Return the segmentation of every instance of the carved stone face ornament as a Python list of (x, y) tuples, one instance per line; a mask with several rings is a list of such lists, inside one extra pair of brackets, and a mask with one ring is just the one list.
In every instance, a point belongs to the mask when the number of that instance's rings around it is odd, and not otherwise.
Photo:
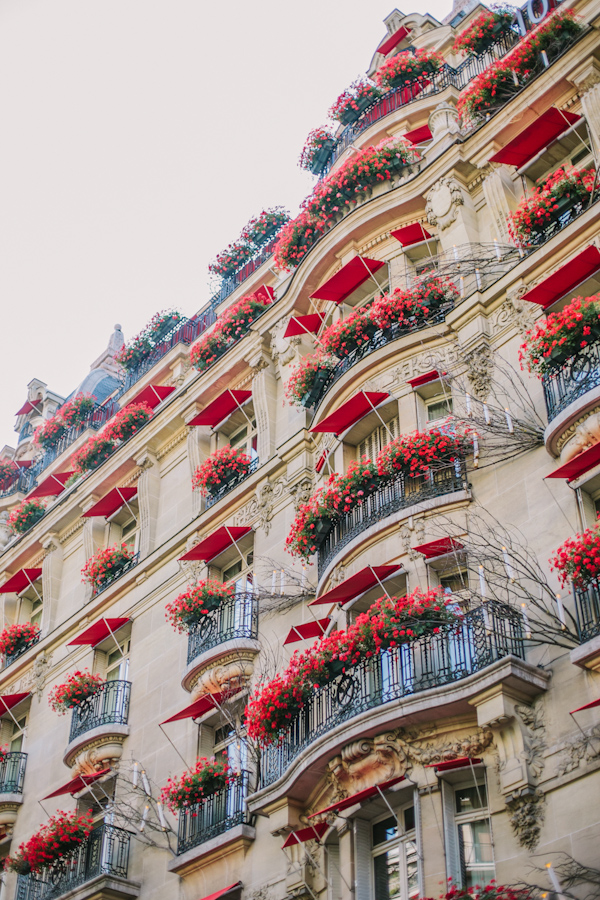
[(462, 189), (455, 179), (442, 177), (437, 181), (429, 192), (426, 203), (426, 213), (428, 222), (433, 226), (437, 226), (442, 231), (449, 227), (456, 220), (458, 213), (458, 207), (464, 204), (464, 197)]

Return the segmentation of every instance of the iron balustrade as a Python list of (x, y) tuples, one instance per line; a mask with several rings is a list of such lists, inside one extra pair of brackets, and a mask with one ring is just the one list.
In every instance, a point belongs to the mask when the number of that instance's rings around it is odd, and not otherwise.
[(4, 486), (0, 491), (0, 499), (7, 497), (19, 492), (28, 493), (32, 488), (36, 478), (38, 469), (33, 463), (31, 467), (25, 468), (19, 468), (18, 472), (13, 479), (7, 479), (3, 482)]
[(72, 709), (72, 714), (69, 743), (86, 732), (104, 725), (127, 725), (130, 700), (131, 682), (123, 680), (111, 680), (103, 683), (90, 695)]
[(245, 263), (237, 272), (230, 276), (223, 278), (219, 289), (212, 297), (210, 303), (211, 308), (214, 309), (236, 290), (236, 289), (271, 257), (275, 246), (277, 242), (277, 235), (274, 238), (264, 245), (254, 258)]
[(128, 872), (130, 833), (113, 825), (103, 824), (92, 830), (89, 836), (76, 849), (66, 853), (39, 872), (18, 876), (15, 900), (53, 900), (102, 875), (127, 878)]
[(250, 592), (240, 592), (221, 602), (216, 609), (205, 614), (198, 622), (191, 626), (188, 632), (188, 648), (187, 663), (189, 664), (204, 652), (227, 641), (240, 638), (256, 639), (258, 632), (258, 598)]
[(205, 500), (205, 509), (209, 508), (215, 504), (257, 470), (259, 466), (259, 460), (256, 456), (250, 463), (247, 470), (236, 473), (232, 473), (223, 484), (213, 491), (208, 493)]
[(363, 503), (339, 517), (330, 520), (328, 529), (316, 538), (321, 542), (318, 548), (318, 571), (320, 577), (332, 558), (357, 535), (376, 523), (381, 521), (393, 513), (430, 499), (467, 489), (468, 486), (465, 463), (458, 461), (438, 469), (431, 469), (427, 474), (411, 477), (400, 474), (388, 481), (382, 481), (372, 493), (363, 499)]
[(21, 794), (23, 790), (25, 774), (27, 762), (27, 754), (22, 752), (12, 751), (8, 751), (0, 761), (0, 794), (11, 793)]
[(98, 595), (110, 586), (124, 574), (136, 565), (139, 561), (140, 554), (137, 551), (132, 557), (115, 568), (107, 578), (100, 583), (93, 586), (92, 597), (96, 597)]
[(589, 345), (581, 350), (561, 367), (542, 375), (542, 383), (548, 418), (550, 422), (569, 405), (577, 399), (600, 385), (600, 344), (596, 343)]
[[(312, 693), (303, 707), (293, 715), (290, 725), (279, 734), (281, 739), (263, 747), (261, 761), (261, 784), (264, 788), (282, 777), (295, 758), (313, 742), (339, 725), (369, 710), (392, 701), (398, 701), (422, 691), (457, 682), (484, 669), (499, 660), (512, 655), (524, 660), (524, 652), (521, 614), (507, 605), (491, 600), (483, 605), (470, 611), (456, 622), (437, 626), (437, 633), (428, 634), (400, 647), (389, 649), (374, 657), (366, 658)], [(432, 697), (431, 706), (435, 709), (436, 700)]]
[(40, 641), (40, 634), (38, 634), (24, 645), (17, 649), (14, 653), (5, 655), (4, 669), (10, 665), (32, 647)]
[(579, 637), (582, 643), (600, 635), (600, 582), (599, 578), (594, 578), (585, 589), (575, 589), (574, 594), (576, 618)]
[(232, 777), (225, 787), (208, 796), (201, 801), (179, 811), (177, 855), (179, 855), (241, 824), (251, 824), (251, 819), (246, 807), (246, 799), (249, 793), (250, 773), (245, 771)]

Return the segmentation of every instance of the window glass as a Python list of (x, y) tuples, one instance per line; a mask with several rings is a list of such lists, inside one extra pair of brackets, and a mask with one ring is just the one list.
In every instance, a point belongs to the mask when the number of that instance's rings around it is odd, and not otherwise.
[(400, 847), (398, 846), (375, 857), (374, 866), (375, 895), (378, 900), (388, 900), (392, 898), (400, 897), (401, 893), (400, 888)]
[(456, 593), (464, 590), (468, 588), (468, 572), (462, 569), (457, 571), (448, 573), (440, 574), (439, 579), (440, 585), (445, 593)]
[[(373, 865), (373, 894), (376, 900), (389, 900), (389, 898), (400, 898), (410, 900), (419, 896), (419, 877), (417, 847), (413, 836), (415, 825), (415, 810), (413, 805), (398, 812), (398, 819), (393, 815), (374, 823), (372, 827)], [(398, 827), (398, 820), (403, 825), (401, 832)]]
[(108, 653), (107, 658), (107, 672), (106, 681), (121, 680), (128, 680), (130, 641), (127, 640)]
[(440, 395), (427, 403), (427, 416), (429, 422), (436, 421), (447, 416), (452, 414), (453, 409), (452, 398), (449, 396), (447, 397)]
[(468, 888), (487, 883), (494, 875), (493, 857), (490, 827), (488, 820), (480, 820), (459, 825), (459, 837), (462, 863), (464, 872), (464, 887)]
[(24, 733), (27, 723), (27, 717), (23, 717), (12, 723), (12, 736), (10, 742), (9, 748), (11, 752), (21, 752), (23, 747)]
[(243, 450), (254, 460), (258, 455), (257, 448), (256, 420), (252, 419), (249, 423), (243, 426), (233, 433), (229, 438), (229, 443), (232, 448), (237, 448)]
[(462, 813), (469, 812), (473, 810), (487, 809), (487, 794), (485, 784), (469, 786), (457, 789), (456, 794), (456, 813)]

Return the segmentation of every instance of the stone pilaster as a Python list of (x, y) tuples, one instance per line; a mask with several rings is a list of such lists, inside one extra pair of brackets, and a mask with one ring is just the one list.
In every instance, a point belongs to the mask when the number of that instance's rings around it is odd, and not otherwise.
[[(211, 441), (214, 435), (206, 434), (204, 426), (193, 426), (189, 428), (187, 438), (187, 453), (190, 475), (190, 482), (194, 475), (196, 470), (211, 452)], [(192, 493), (192, 513), (194, 517), (198, 516), (202, 511), (203, 507), (202, 505), (203, 501), (201, 492), (195, 489)]]
[(514, 194), (513, 184), (508, 174), (502, 167), (491, 172), (482, 182), (482, 187), (486, 203), (490, 213), (495, 233), (500, 243), (508, 243), (510, 239), (508, 230), (507, 217), (516, 206), (517, 199)]
[(596, 83), (581, 96), (582, 111), (586, 118), (590, 135), (593, 143), (596, 155), (600, 154), (600, 83)]
[(147, 451), (135, 461), (143, 470), (137, 482), (138, 494), (139, 521), (140, 535), (139, 545), (140, 559), (144, 558), (151, 553), (155, 545), (155, 537), (159, 511), (160, 491), (160, 473), (157, 459), (151, 452)]
[(257, 357), (251, 359), (250, 363), (253, 368), (252, 389), (252, 395), (258, 440), (257, 450), (260, 463), (267, 461), (272, 455), (275, 449), (275, 425), (277, 413), (276, 404), (276, 377), (273, 363), (262, 353)]
[(44, 634), (52, 630), (55, 624), (55, 620), (60, 591), (63, 562), (63, 549), (56, 534), (51, 533), (46, 536), (43, 546), (47, 553), (42, 565), (42, 586), (43, 608), (41, 629)]
[[(105, 520), (97, 517), (85, 518), (85, 523), (83, 527), (83, 545), (85, 561), (89, 560), (100, 548), (104, 546), (105, 528)], [(92, 597), (93, 586), (86, 583), (84, 602), (89, 602)]]

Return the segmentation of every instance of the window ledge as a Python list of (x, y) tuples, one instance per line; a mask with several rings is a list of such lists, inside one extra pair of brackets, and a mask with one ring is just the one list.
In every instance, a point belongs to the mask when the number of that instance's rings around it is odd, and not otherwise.
[[(191, 849), (171, 860), (167, 866), (167, 871), (177, 873), (181, 878), (208, 864), (207, 857), (212, 856), (218, 857), (222, 861), (228, 857), (241, 851), (244, 855), (249, 845), (256, 837), (255, 827), (245, 824), (241, 824)], [(237, 862), (233, 860), (228, 864), (234, 868)]]
[(600, 635), (597, 636), (576, 647), (570, 651), (570, 659), (573, 664), (585, 669), (600, 672)]
[(75, 738), (67, 747), (62, 760), (66, 766), (71, 767), (80, 753), (85, 750), (86, 754), (94, 751), (94, 762), (97, 764), (111, 760), (119, 760), (122, 754), (122, 746), (125, 739), (130, 733), (130, 725), (112, 724), (105, 724), (91, 729)]

